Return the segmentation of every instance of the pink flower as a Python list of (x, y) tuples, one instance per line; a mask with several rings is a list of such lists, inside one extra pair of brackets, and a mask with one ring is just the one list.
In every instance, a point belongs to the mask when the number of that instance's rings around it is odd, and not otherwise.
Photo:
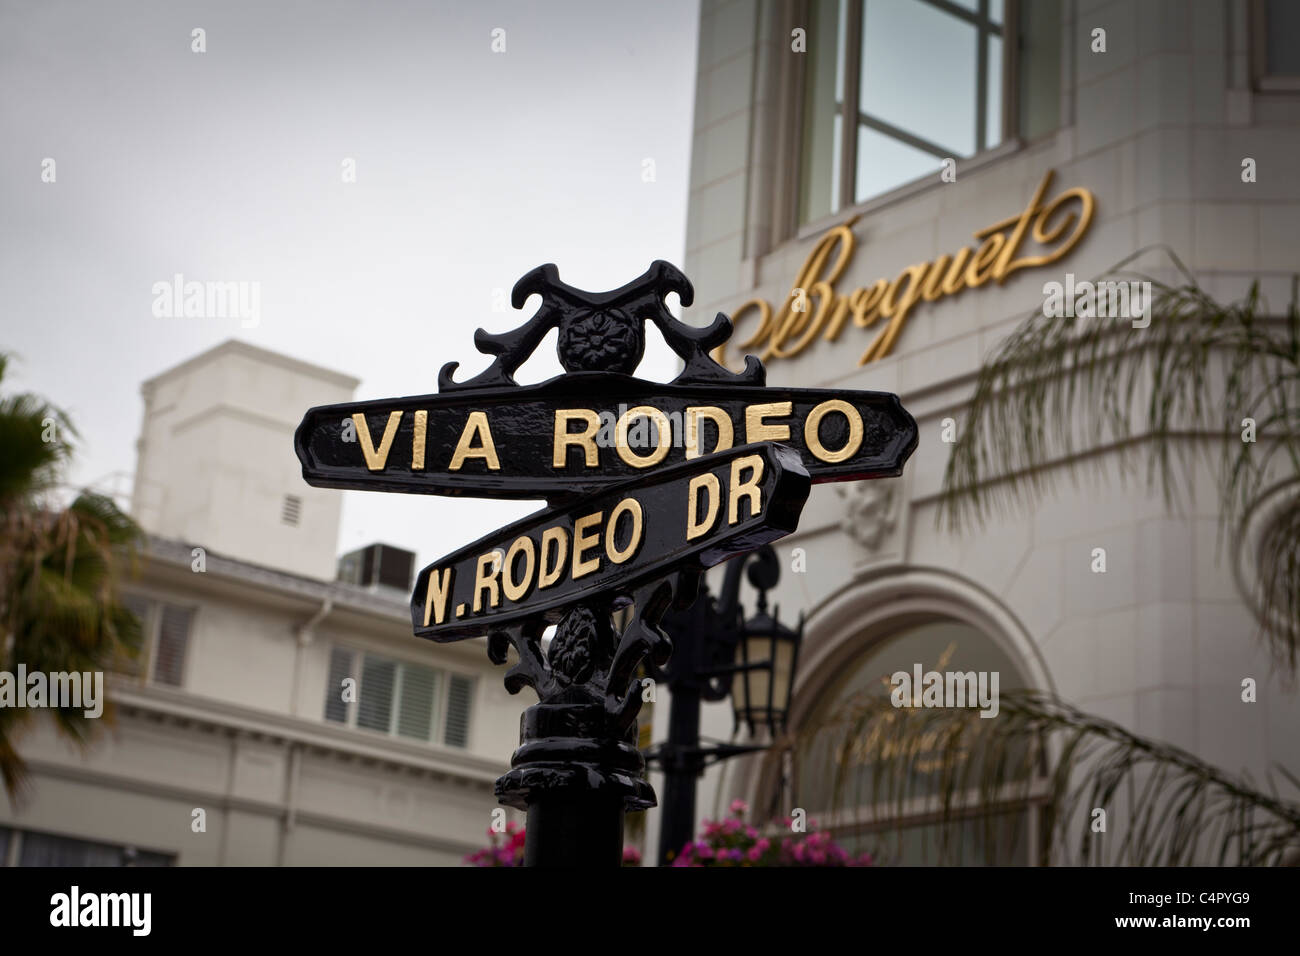
[(757, 844), (748, 850), (746, 854), (749, 861), (753, 862), (757, 862), (761, 859), (762, 851)]
[(730, 805), (730, 812), (738, 816), (743, 815), (748, 812), (748, 805), (742, 799), (734, 799)]

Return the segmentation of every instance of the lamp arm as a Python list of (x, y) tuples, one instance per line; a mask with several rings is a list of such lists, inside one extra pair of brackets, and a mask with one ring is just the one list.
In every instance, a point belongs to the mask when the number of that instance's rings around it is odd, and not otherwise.
[(741, 575), (750, 556), (751, 552), (734, 558), (727, 562), (724, 580), (717, 601), (717, 610), (719, 617), (725, 620), (733, 619), (739, 606), (739, 591)]
[(730, 676), (740, 672), (754, 670), (772, 670), (772, 661), (764, 661), (755, 663), (737, 664), (715, 667), (701, 672), (700, 676), (707, 678), (711, 677)]

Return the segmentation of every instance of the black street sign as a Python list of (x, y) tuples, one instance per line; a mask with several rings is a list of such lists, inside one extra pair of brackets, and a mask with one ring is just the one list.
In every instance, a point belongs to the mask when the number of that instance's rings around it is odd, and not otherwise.
[[(684, 274), (658, 260), (639, 279), (611, 292), (591, 293), (564, 284), (552, 264), (531, 271), (513, 287), (515, 309), (537, 294), (542, 305), (521, 327), (505, 333), (476, 332), (475, 346), (493, 361), (465, 382), (455, 380), (456, 362), (441, 367), (437, 394), (316, 407), (308, 411), (294, 437), (305, 480), (311, 485), (411, 493), (547, 500), (549, 506), (421, 570), (410, 605), (414, 634), (442, 643), (486, 635), (489, 660), (504, 665), (513, 646), (518, 660), (503, 677), (509, 693), (531, 685), (540, 700), (522, 716), (520, 746), (495, 788), (499, 801), (528, 811), (525, 865), (619, 865), (624, 813), (656, 804), (637, 742), (638, 667), (666, 665), (673, 641), (658, 625), (670, 606), (685, 608), (695, 601), (704, 569), (795, 531), (812, 482), (896, 476), (918, 443), (916, 424), (892, 393), (766, 387), (762, 361), (747, 355), (743, 372), (726, 370), (710, 354), (729, 338), (733, 325), (721, 312), (703, 329), (676, 320), (665, 303), (670, 292), (689, 307), (694, 293)], [(632, 377), (644, 354), (646, 324), (653, 324), (684, 366), (672, 382), (661, 385)], [(552, 330), (564, 374), (538, 385), (521, 386), (513, 375)], [(615, 625), (616, 608), (629, 608), (627, 620)], [(547, 623), (557, 627), (548, 643), (541, 639)]]
[[(447, 363), (439, 373), (437, 394), (322, 406), (309, 410), (295, 434), (295, 448), (307, 483), (322, 487), (446, 495), (555, 500), (596, 491), (662, 467), (748, 443), (776, 441), (797, 450), (813, 482), (897, 476), (917, 444), (916, 424), (894, 394), (857, 390), (766, 388), (763, 363), (750, 355), (742, 372), (725, 370), (709, 354), (731, 336), (731, 321), (720, 312), (709, 326), (695, 329), (672, 317), (663, 301), (672, 291), (688, 306), (693, 294), (689, 281), (671, 265), (657, 260), (642, 277), (611, 293), (589, 293), (563, 284), (553, 264), (537, 268), (516, 283), (511, 302), (520, 309), (531, 295), (541, 295), (541, 308), (522, 327), (506, 333), (476, 332), (476, 348), (495, 359), (485, 371), (462, 383), (453, 379), (457, 363)], [(644, 325), (652, 322), (683, 362), (683, 370), (670, 384), (651, 383), (632, 377), (644, 351)], [(539, 385), (519, 386), (513, 375), (551, 330), (558, 331), (558, 354), (566, 373)]]
[(416, 397), (321, 406), (308, 411), (294, 442), (307, 482), (324, 487), (499, 498), (545, 498), (596, 491), (667, 466), (740, 445), (775, 440), (795, 449), (814, 483), (899, 475), (916, 442), (915, 424), (894, 394), (868, 391), (758, 387), (746, 385), (663, 385), (608, 371), (564, 374), (539, 385), (467, 390)]
[(543, 510), (455, 552), (421, 571), (416, 582), (411, 607), (415, 635), (443, 642), (481, 636), (498, 627), (527, 618), (558, 622), (568, 608), (599, 596), (629, 595), (641, 584), (685, 569), (710, 567), (735, 554), (745, 552), (795, 530), (811, 483), (795, 451), (775, 443), (744, 446), (654, 471), (641, 478), (579, 498), (563, 507)]

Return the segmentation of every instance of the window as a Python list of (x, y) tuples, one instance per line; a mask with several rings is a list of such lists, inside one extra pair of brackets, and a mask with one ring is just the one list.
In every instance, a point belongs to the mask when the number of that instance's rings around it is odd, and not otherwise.
[(473, 685), (471, 679), (460, 675), (451, 675), (449, 685), (449, 703), (446, 722), (445, 741), (449, 746), (464, 747), (468, 746), (469, 714)]
[(14, 861), (18, 866), (35, 867), (109, 867), (132, 866), (168, 866), (174, 863), (175, 855), (141, 850), (132, 846), (111, 844), (31, 831), (6, 831), (0, 827), (0, 866)]
[[(450, 747), (467, 748), (474, 682), (470, 677), (335, 646), (331, 652), (324, 712), (327, 721), (404, 738), (426, 742), (439, 741)], [(355, 699), (343, 694), (346, 679), (355, 681)]]
[[(809, 12), (808, 56), (805, 65), (799, 223), (810, 222), (939, 171), (944, 160), (968, 158), (993, 149), (1012, 136), (1031, 138), (1055, 128), (1059, 119), (1060, 0), (1036, 0), (1032, 4), (1000, 0), (813, 0)], [(1015, 17), (1015, 29), (1006, 22), (1008, 11)]]
[(123, 604), (140, 619), (142, 638), (140, 658), (134, 660), (123, 658), (113, 665), (114, 671), (131, 676), (140, 676), (153, 683), (179, 687), (183, 685), (188, 648), (195, 612), (194, 608), (149, 599), (139, 595), (129, 594), (123, 596)]
[(152, 602), (138, 595), (126, 594), (121, 597), (121, 603), (135, 616), (139, 623), (141, 634), (140, 650), (138, 657), (122, 653), (111, 665), (111, 669), (118, 673), (134, 677), (141, 677), (147, 668), (146, 664), (151, 646), (150, 630)]
[(1253, 61), (1256, 86), (1262, 90), (1300, 90), (1300, 46), (1295, 42), (1300, 33), (1300, 5), (1293, 0), (1254, 0), (1252, 8)]
[(164, 603), (160, 608), (158, 633), (151, 677), (153, 682), (173, 686), (182, 686), (185, 660), (194, 610)]
[[(809, 817), (829, 826), (837, 841), (856, 854), (868, 850), (881, 862), (911, 865), (984, 862), (982, 839), (990, 822), (1005, 862), (1023, 864), (1037, 860), (1037, 817), (1045, 787), (1031, 779), (1030, 800), (1009, 793), (1007, 804), (988, 817), (972, 815), (956, 832), (956, 844), (941, 848), (934, 819), (935, 806), (920, 803), (900, 817), (897, 802), (881, 793), (879, 804), (872, 805), (874, 767), (868, 755), (876, 752), (868, 737), (845, 732), (846, 724), (834, 721), (865, 694), (890, 694), (889, 676), (900, 670), (912, 674), (917, 663), (927, 672), (999, 672), (998, 693), (1026, 686), (1013, 660), (981, 632), (959, 621), (939, 620), (900, 629), (895, 635), (875, 644), (857, 660), (839, 669), (827, 684), (815, 691), (820, 703), (802, 725), (821, 729), (804, 735), (798, 754), (792, 806), (806, 807)], [(942, 769), (936, 759), (933, 769), (936, 798)], [(923, 756), (915, 762), (920, 774), (931, 772)], [(978, 779), (978, 768), (972, 768), (970, 779)]]

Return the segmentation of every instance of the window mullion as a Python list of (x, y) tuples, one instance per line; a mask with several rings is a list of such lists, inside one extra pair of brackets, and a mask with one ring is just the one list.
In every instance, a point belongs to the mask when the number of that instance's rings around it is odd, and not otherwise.
[(405, 666), (399, 662), (394, 664), (393, 685), (390, 701), (390, 721), (388, 732), (389, 736), (398, 736), (402, 686), (404, 682)]
[(142, 623), (144, 643), (143, 652), (145, 657), (144, 682), (147, 686), (153, 683), (155, 658), (158, 648), (158, 642), (161, 620), (161, 603), (150, 599), (145, 619)]
[(987, 124), (989, 30), (988, 8), (989, 0), (979, 0), (976, 30), (977, 50), (976, 75), (975, 150), (976, 155), (986, 150), (987, 140), (986, 130)]
[(1020, 128), (1019, 68), (1020, 56), (1020, 0), (1005, 0), (1003, 15), (1003, 36), (1002, 89), (1001, 143), (1019, 138)]
[(446, 743), (443, 738), (450, 693), (449, 695), (450, 674), (444, 671), (436, 671), (434, 678), (434, 704), (431, 708), (429, 738), (432, 743)]
[(835, 211), (856, 205), (856, 161), (860, 91), (861, 61), (864, 0), (842, 0), (848, 4), (846, 20), (844, 96), (841, 113), (841, 163), (839, 188), (840, 198), (839, 206)]
[(359, 650), (352, 655), (352, 703), (347, 705), (347, 727), (354, 727), (361, 714), (361, 693), (364, 689), (361, 685), (361, 675), (365, 669), (365, 654)]
[(929, 141), (887, 122), (865, 113), (859, 113), (858, 124), (874, 130), (908, 145), (920, 151), (929, 153), (940, 159), (944, 159), (955, 156), (957, 152), (951, 149)]

